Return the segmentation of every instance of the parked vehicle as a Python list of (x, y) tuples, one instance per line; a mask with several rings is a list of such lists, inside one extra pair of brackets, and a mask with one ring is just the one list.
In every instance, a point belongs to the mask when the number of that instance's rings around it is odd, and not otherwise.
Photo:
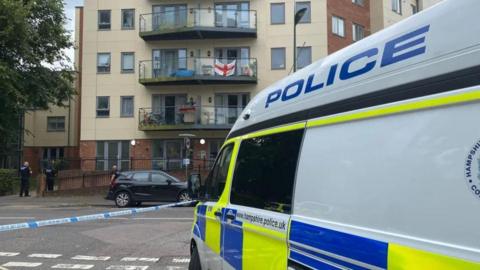
[(112, 182), (106, 199), (115, 201), (115, 204), (119, 207), (138, 206), (143, 202), (154, 202), (175, 201), (180, 202), (185, 201), (189, 201), (190, 199), (186, 182), (183, 182), (172, 176), (162, 171), (151, 170), (153, 171), (132, 171), (122, 172), (118, 178)]
[(191, 240), (190, 270), (241, 269), (303, 269), (480, 270), (480, 25), (477, 21), (480, 5), (479, 0), (445, 0), (435, 6), (368, 37), (307, 67), (260, 92), (246, 107), (230, 132), (203, 189), (205, 193), (196, 208)]

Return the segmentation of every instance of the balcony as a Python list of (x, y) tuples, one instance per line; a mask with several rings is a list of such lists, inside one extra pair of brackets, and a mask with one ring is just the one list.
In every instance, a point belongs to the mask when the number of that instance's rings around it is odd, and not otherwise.
[(208, 85), (217, 84), (257, 84), (257, 60), (252, 58), (240, 59), (231, 59), (227, 60), (212, 58), (200, 58), (179, 58), (167, 62), (155, 61), (140, 61), (139, 68), (139, 82), (145, 86), (152, 85), (187, 85), (204, 84)]
[(139, 130), (144, 131), (173, 130), (228, 130), (232, 128), (234, 123), (241, 114), (243, 108), (237, 107), (215, 106), (197, 106), (186, 105), (182, 106), (169, 106), (157, 108), (139, 108)]
[(253, 38), (257, 38), (257, 22), (256, 11), (248, 10), (230, 10), (207, 8), (209, 9), (192, 9), (178, 9), (174, 11), (169, 11), (154, 13), (140, 15), (140, 37), (146, 41), (159, 40), (177, 40), (200, 39), (210, 39)]

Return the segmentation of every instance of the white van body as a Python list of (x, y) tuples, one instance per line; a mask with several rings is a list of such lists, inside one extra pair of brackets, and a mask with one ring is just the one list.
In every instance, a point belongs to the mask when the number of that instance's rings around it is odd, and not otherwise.
[[(477, 21), (480, 5), (479, 0), (445, 0), (433, 7), (354, 44), (311, 65), (265, 89), (251, 101), (232, 130), (217, 160), (211, 178), (211, 190), (221, 189), (217, 198), (211, 197), (197, 206), (192, 236), (192, 252), (196, 251), (202, 269), (480, 269), (480, 25)], [(256, 157), (242, 155), (260, 145), (274, 144), (276, 140), (295, 143), (299, 137), (298, 154), (290, 155), (296, 164), (291, 179), (291, 195), (286, 202), (256, 207), (238, 191), (250, 189), (240, 181), (251, 181), (253, 195), (256, 181), (243, 166)], [(258, 161), (250, 170), (262, 170), (265, 165)], [(267, 194), (264, 188), (258, 185), (259, 194)], [(271, 184), (272, 193), (280, 188)], [(284, 142), (284, 148), (294, 147)]]

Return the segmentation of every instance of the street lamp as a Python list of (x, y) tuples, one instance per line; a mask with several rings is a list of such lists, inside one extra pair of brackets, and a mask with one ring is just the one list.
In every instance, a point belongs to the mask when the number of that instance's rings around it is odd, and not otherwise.
[(297, 58), (296, 38), (296, 29), (297, 25), (303, 17), (305, 14), (307, 10), (307, 8), (302, 8), (295, 13), (294, 20), (294, 46), (293, 44), (294, 50), (293, 57), (294, 61), (293, 70), (295, 73), (297, 70)]

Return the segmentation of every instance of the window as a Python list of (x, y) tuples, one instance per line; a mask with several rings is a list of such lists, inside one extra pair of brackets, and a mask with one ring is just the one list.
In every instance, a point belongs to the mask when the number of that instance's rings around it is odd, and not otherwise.
[(285, 24), (285, 4), (283, 3), (271, 3), (271, 15), (270, 13), (271, 19), (271, 24)]
[(152, 173), (151, 178), (152, 176), (152, 182), (153, 182), (157, 184), (167, 184), (167, 180), (171, 180), (169, 181), (173, 182), (170, 178), (162, 174), (158, 173)]
[(419, 12), (418, 6), (417, 5), (413, 5), (412, 3), (411, 7), (412, 11), (412, 14), (415, 14)]
[(311, 47), (297, 47), (297, 67), (300, 69), (305, 67), (311, 64), (312, 60), (312, 52)]
[(65, 117), (63, 116), (59, 117), (47, 117), (47, 131), (52, 132), (59, 132), (65, 131)]
[(120, 116), (123, 117), (133, 117), (134, 115), (134, 97), (132, 96), (122, 96), (121, 99), (121, 109)]
[(307, 11), (299, 22), (300, 23), (310, 23), (311, 21), (311, 5), (309, 1), (307, 2), (296, 2), (295, 5), (295, 12), (304, 8), (307, 8)]
[(229, 3), (215, 3), (215, 27), (240, 28), (248, 28), (252, 27), (250, 23), (250, 13), (249, 8), (250, 10), (249, 2), (240, 2), (236, 3), (233, 2)]
[(149, 173), (147, 172), (141, 172), (139, 173), (135, 173), (133, 177), (134, 180), (138, 182), (148, 182), (149, 180)]
[(135, 60), (134, 53), (132, 52), (122, 52), (121, 57), (121, 72), (124, 73), (133, 73), (134, 71), (134, 64)]
[(97, 96), (96, 112), (96, 116), (99, 117), (108, 117), (110, 116), (109, 97), (107, 96), (99, 96), (98, 98)]
[(336, 16), (332, 16), (332, 33), (342, 37), (345, 37), (345, 23), (344, 19), (341, 18)]
[(223, 191), (227, 178), (228, 171), (232, 154), (233, 148), (233, 144), (230, 144), (223, 148), (220, 154), (215, 163), (214, 167), (211, 172), (206, 182), (206, 190), (205, 199), (210, 200), (217, 200), (220, 196)]
[(98, 29), (101, 30), (110, 30), (111, 28), (111, 11), (109, 10), (99, 10), (98, 13)]
[(180, 139), (181, 140), (154, 140), (152, 146), (152, 168), (156, 170), (166, 170), (179, 169), (183, 167), (184, 149), (184, 140)]
[(364, 5), (364, 0), (352, 0), (352, 3), (362, 6)]
[(130, 168), (130, 141), (97, 141), (96, 148), (96, 155), (95, 159), (96, 165), (96, 170), (102, 170), (107, 171), (111, 169), (113, 165), (116, 165), (119, 170), (125, 170)]
[(187, 5), (180, 5), (177, 4), (173, 5), (157, 5), (153, 6), (152, 22), (153, 30), (154, 31), (184, 27), (186, 27), (188, 18), (188, 12)]
[(111, 60), (111, 56), (110, 53), (98, 53), (97, 56), (97, 73), (110, 73)]
[(122, 29), (125, 30), (130, 30), (135, 28), (135, 10), (133, 9), (123, 9), (122, 12)]
[[(46, 160), (54, 160), (63, 159), (64, 157), (64, 148), (58, 148), (55, 147), (51, 148), (44, 148), (43, 151), (43, 159)], [(46, 163), (45, 165), (47, 165)]]
[(401, 0), (391, 0), (392, 4), (392, 11), (393, 11), (399, 14), (402, 14)]
[(271, 69), (274, 70), (281, 70), (286, 69), (286, 53), (285, 48), (272, 48), (271, 51)]
[(358, 41), (364, 38), (365, 36), (365, 30), (363, 26), (358, 24), (353, 23), (352, 26), (352, 37), (353, 41)]
[(294, 131), (254, 138), (242, 141), (238, 155), (233, 180), (230, 200), (234, 204), (252, 207), (284, 213), (290, 213), (291, 209), (292, 197), (297, 165), (301, 143), (303, 135), (303, 129)]

